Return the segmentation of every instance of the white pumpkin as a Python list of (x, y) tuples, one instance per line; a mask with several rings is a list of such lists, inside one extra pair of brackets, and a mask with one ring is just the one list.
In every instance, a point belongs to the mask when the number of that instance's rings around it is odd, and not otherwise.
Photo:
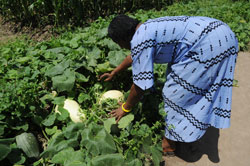
[[(71, 120), (76, 123), (78, 122), (82, 122), (86, 119), (86, 115), (82, 112), (82, 109), (81, 109), (79, 104), (75, 101), (71, 99), (67, 99), (64, 102), (64, 104), (63, 108), (66, 109), (69, 113)], [(60, 114), (60, 112), (58, 110), (58, 104), (55, 109), (55, 113), (56, 112)]]
[(109, 98), (111, 99), (115, 99), (119, 102), (120, 102), (124, 101), (124, 97), (123, 93), (117, 90), (110, 90), (106, 92), (101, 96), (100, 103), (105, 100)]

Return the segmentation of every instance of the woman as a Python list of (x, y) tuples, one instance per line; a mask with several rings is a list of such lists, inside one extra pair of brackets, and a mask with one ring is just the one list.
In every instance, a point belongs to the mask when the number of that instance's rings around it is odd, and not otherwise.
[(122, 48), (131, 49), (131, 55), (127, 56), (123, 62), (112, 72), (103, 74), (100, 78), (108, 81), (112, 79), (115, 74), (127, 68), (132, 64), (133, 82), (129, 96), (126, 102), (119, 108), (111, 112), (111, 116), (116, 117), (117, 122), (139, 101), (145, 90), (151, 88), (154, 82), (153, 67), (153, 63), (168, 63), (168, 67), (165, 84), (162, 92), (167, 115), (165, 119), (166, 123), (165, 136), (162, 142), (162, 147), (164, 152), (172, 152), (175, 150), (174, 145), (174, 141), (187, 142), (192, 142), (197, 140), (203, 136), (207, 128), (211, 126), (218, 128), (228, 128), (230, 124), (232, 93), (233, 78), (238, 49), (238, 44), (235, 35), (226, 24), (221, 21), (212, 18), (204, 17), (174, 16), (151, 19), (141, 24), (137, 20), (124, 15), (119, 15), (113, 19), (108, 28), (108, 36)]

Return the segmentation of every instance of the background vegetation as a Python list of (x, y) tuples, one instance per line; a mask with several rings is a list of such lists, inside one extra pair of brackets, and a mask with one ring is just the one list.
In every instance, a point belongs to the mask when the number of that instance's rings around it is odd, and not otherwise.
[[(73, 161), (78, 161), (78, 165), (101, 165), (102, 161), (110, 161), (116, 165), (144, 165), (152, 162), (156, 165), (160, 165), (161, 157), (160, 141), (164, 130), (164, 118), (163, 104), (161, 96), (161, 88), (164, 82), (166, 65), (155, 65), (155, 90), (147, 92), (140, 104), (135, 107), (129, 117), (125, 118), (123, 126), (119, 128), (118, 134), (110, 132), (110, 127), (114, 122), (108, 118), (107, 112), (118, 106), (111, 102), (102, 106), (98, 101), (102, 93), (110, 89), (118, 89), (128, 94), (131, 83), (131, 70), (125, 71), (116, 77), (112, 83), (99, 82), (98, 77), (101, 73), (108, 72), (115, 68), (129, 52), (121, 49), (107, 37), (107, 26), (114, 15), (102, 17), (94, 15), (92, 19), (99, 17), (92, 24), (83, 28), (77, 28), (73, 31), (68, 31), (48, 41), (36, 42), (29, 40), (18, 40), (0, 46), (0, 161), (0, 165), (12, 164), (57, 165), (72, 165)], [(227, 23), (236, 34), (239, 40), (240, 50), (247, 50), (249, 42), (250, 31), (249, 14), (250, 3), (246, 1), (217, 0), (211, 1), (196, 0), (192, 1), (175, 3), (161, 10), (137, 10), (128, 14), (143, 21), (152, 18), (169, 15), (199, 15), (217, 18)], [(15, 137), (24, 132), (33, 132), (39, 140), (41, 154), (40, 158), (29, 158), (16, 146)], [(54, 113), (55, 105), (62, 104), (65, 98), (71, 98), (77, 101), (81, 106), (88, 119), (82, 124), (73, 124), (67, 113), (62, 111), (61, 115)], [(15, 12), (3, 6), (1, 11), (6, 17), (28, 22), (23, 11), (25, 1), (16, 1), (16, 4), (1, 0), (1, 5), (10, 5), (15, 6), (19, 4), (20, 9)], [(27, 4), (29, 11), (25, 11), (28, 16), (42, 16), (37, 23), (42, 24), (50, 19), (50, 15), (46, 16), (36, 10), (46, 10), (36, 5), (50, 1), (39, 1), (30, 1), (33, 5)], [(63, 14), (72, 24), (76, 13), (66, 16), (62, 5), (56, 14), (52, 12), (52, 22), (59, 25)], [(59, 0), (55, 1), (57, 5), (67, 3)], [(86, 138), (86, 133), (93, 133), (91, 137)], [(102, 138), (94, 136), (99, 134), (104, 134)], [(104, 145), (109, 145), (110, 151), (103, 151), (108, 147)], [(57, 96), (52, 95), (52, 91), (57, 91)], [(122, 4), (128, 1), (118, 1)], [(36, 11), (32, 14), (27, 14), (31, 11)], [(75, 11), (73, 6), (70, 11)], [(133, 1), (138, 4), (141, 1)], [(151, 1), (156, 3), (161, 1)]]
[(8, 19), (30, 25), (35, 26), (40, 26), (45, 24), (52, 23), (58, 25), (72, 24), (75, 25), (82, 25), (91, 20), (97, 19), (99, 17), (109, 16), (109, 15), (113, 14), (129, 12), (133, 12), (139, 9), (150, 9), (154, 8), (156, 9), (160, 9), (165, 6), (173, 4), (174, 0), (111, 0), (106, 1), (104, 0), (47, 0), (11, 0), (13, 1), (5, 0), (0, 0), (0, 13)]

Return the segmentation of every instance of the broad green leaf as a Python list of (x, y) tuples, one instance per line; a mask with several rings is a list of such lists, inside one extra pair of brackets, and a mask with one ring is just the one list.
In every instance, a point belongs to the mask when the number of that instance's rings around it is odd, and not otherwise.
[(68, 161), (65, 165), (66, 166), (87, 166), (84, 162), (78, 161), (73, 161), (69, 163)]
[(6, 156), (7, 158), (7, 156), (11, 151), (11, 149), (9, 145), (4, 144), (0, 144), (0, 161), (4, 159)]
[(66, 61), (64, 61), (56, 65), (50, 69), (46, 71), (45, 75), (51, 77), (53, 77), (57, 75), (63, 74), (65, 70), (69, 67), (70, 63), (70, 61), (68, 60)]
[(65, 57), (65, 55), (60, 53), (59, 54), (55, 54), (55, 57), (59, 60), (63, 60)]
[(89, 76), (87, 77), (80, 73), (76, 72), (75, 71), (76, 77), (76, 81), (79, 82), (88, 82), (89, 80)]
[(79, 45), (81, 37), (79, 36), (76, 37), (74, 37), (70, 42), (70, 47), (74, 48), (78, 48), (80, 44)]
[(85, 146), (87, 148), (88, 152), (92, 154), (94, 156), (96, 156), (100, 154), (108, 154), (113, 153), (116, 151), (116, 147), (112, 137), (103, 127), (92, 124), (87, 128), (82, 131), (82, 137), (81, 146)]
[(111, 68), (108, 61), (107, 62), (100, 64), (98, 64), (96, 68), (97, 72), (99, 72), (103, 73), (108, 72), (113, 70), (113, 68)]
[(84, 129), (85, 127), (86, 126), (82, 123), (74, 123), (70, 125), (69, 125), (64, 132), (64, 135), (67, 139), (76, 138), (77, 134), (78, 133)]
[(25, 63), (31, 60), (31, 57), (25, 56), (27, 57), (21, 57), (17, 59), (16, 58), (16, 62), (21, 63)]
[(59, 47), (55, 48), (48, 49), (45, 51), (56, 53), (56, 54), (63, 53), (65, 52), (65, 48), (68, 48), (66, 47)]
[(52, 160), (50, 161), (53, 163), (65, 165), (69, 165), (73, 163), (81, 164), (79, 163), (81, 163), (85, 165), (84, 162), (84, 157), (83, 159), (84, 154), (80, 150), (76, 151), (71, 147), (68, 148), (63, 150), (53, 156)]
[(8, 71), (7, 74), (9, 79), (14, 79), (18, 77), (18, 71), (13, 69), (12, 69)]
[(61, 96), (59, 97), (55, 97), (52, 103), (58, 105), (64, 105), (65, 97), (66, 96)]
[(47, 149), (43, 152), (42, 152), (40, 156), (45, 157), (51, 157), (53, 156), (62, 150), (70, 147), (74, 148), (79, 146), (79, 143), (77, 139), (73, 139), (65, 140), (63, 133), (59, 133), (56, 137), (53, 137), (51, 141), (49, 143)]
[(126, 161), (125, 166), (142, 166), (143, 165), (142, 161), (138, 159), (135, 159), (129, 162), (127, 162)]
[(97, 60), (95, 58), (91, 57), (89, 58), (88, 59), (88, 65), (94, 67), (98, 66), (97, 65)]
[(137, 130), (136, 135), (139, 136), (144, 136), (145, 137), (146, 132), (148, 134), (149, 131), (151, 131), (149, 126), (146, 124), (141, 124), (139, 130)]
[(124, 166), (124, 159), (122, 155), (123, 154), (117, 153), (115, 154), (109, 154), (98, 156), (93, 158), (91, 162), (91, 165), (96, 166)]
[(5, 47), (1, 50), (3, 50), (2, 54), (5, 55), (3, 54), (7, 54), (11, 52), (11, 48)]
[(113, 124), (117, 124), (116, 123), (115, 117), (111, 118), (108, 118), (108, 119), (104, 121), (104, 127), (107, 131), (109, 134), (111, 131), (111, 127)]
[(127, 55), (122, 51), (121, 50), (119, 51), (111, 51), (108, 53), (108, 57), (109, 61), (111, 67), (116, 67), (125, 59)]
[(10, 145), (11, 144), (15, 141), (15, 137), (13, 138), (0, 139), (0, 144)]
[(46, 126), (52, 126), (53, 125), (56, 118), (56, 114), (55, 113), (51, 113), (53, 114), (48, 115), (46, 119), (42, 121), (42, 124)]
[(45, 130), (48, 135), (52, 135), (56, 133), (57, 129), (57, 126), (53, 126), (53, 128), (45, 128)]
[(80, 95), (78, 97), (78, 101), (79, 103), (83, 103), (84, 101), (91, 100), (91, 99), (90, 95), (89, 95), (85, 93), (80, 93)]
[(68, 156), (73, 157), (71, 156), (72, 154), (73, 152), (74, 154), (74, 149), (70, 147), (66, 149), (65, 149), (54, 155), (51, 161), (53, 163), (60, 164), (64, 165), (65, 161), (69, 159), (71, 159), (67, 157), (70, 157)]
[(160, 165), (160, 163), (162, 159), (162, 154), (155, 146), (151, 146), (150, 149), (151, 149), (153, 161), (154, 165)]
[(107, 28), (103, 28), (103, 29), (98, 30), (96, 36), (97, 34), (97, 37), (101, 39), (102, 38), (106, 36), (107, 34)]
[(98, 60), (101, 56), (101, 50), (97, 47), (95, 47), (91, 50), (93, 51), (88, 52), (87, 58), (88, 66), (93, 66), (93, 67), (97, 66), (97, 58)]
[(70, 42), (69, 40), (61, 39), (60, 42), (63, 46), (69, 46)]
[(57, 113), (58, 116), (57, 117), (58, 120), (62, 121), (66, 120), (69, 116), (69, 112), (65, 109), (63, 107), (59, 106), (58, 109), (58, 111), (60, 112), (59, 116)]
[(39, 56), (39, 52), (41, 52), (41, 50), (37, 49), (35, 50), (31, 50), (27, 51), (26, 55), (30, 57), (32, 57)]
[(52, 137), (52, 139), (48, 142), (48, 146), (47, 149), (40, 154), (41, 157), (50, 157), (57, 153), (57, 150), (60, 150), (64, 148), (62, 147), (63, 148), (58, 148), (59, 144), (61, 144), (65, 142), (65, 141), (63, 133), (61, 133), (57, 134), (58, 135)]
[(58, 92), (67, 91), (71, 91), (74, 85), (75, 81), (75, 72), (68, 69), (63, 73), (64, 74), (58, 76), (54, 76), (52, 79), (53, 84), (53, 88), (55, 88)]
[(95, 58), (95, 59), (99, 59), (101, 54), (101, 50), (97, 47), (93, 47), (92, 51), (88, 53), (89, 56)]
[(0, 60), (0, 66), (7, 66), (8, 65), (8, 61), (7, 60), (3, 58), (3, 59)]
[(142, 147), (143, 152), (147, 154), (150, 154), (151, 152), (150, 146), (147, 144), (143, 144)]
[(89, 38), (83, 42), (85, 43), (83, 44), (91, 45), (96, 43), (97, 41), (97, 40), (96, 36), (89, 36)]
[(104, 38), (106, 39), (100, 41), (104, 44), (102, 45), (109, 46), (107, 47), (111, 50), (120, 50), (120, 49), (119, 45), (114, 42), (110, 39)]
[(40, 101), (45, 105), (47, 100), (50, 101), (54, 99), (54, 97), (50, 92), (49, 94), (45, 94), (44, 96), (40, 98)]
[(0, 161), (2, 160), (10, 154), (12, 150), (11, 145), (14, 141), (15, 143), (15, 138), (9, 138), (5, 139), (0, 139)]
[(134, 115), (133, 114), (129, 114), (121, 118), (119, 122), (118, 123), (118, 127), (124, 129), (122, 128), (126, 128), (134, 119)]

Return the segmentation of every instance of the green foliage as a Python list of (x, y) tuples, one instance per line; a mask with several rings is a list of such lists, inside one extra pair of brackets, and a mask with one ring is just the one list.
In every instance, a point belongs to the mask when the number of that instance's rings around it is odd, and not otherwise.
[[(0, 81), (2, 89), (0, 92), (0, 138), (12, 138), (24, 132), (31, 132), (41, 136), (48, 141), (48, 146), (43, 147), (42, 158), (35, 162), (24, 153), (17, 147), (13, 149), (9, 144), (1, 144), (2, 162), (11, 162), (15, 164), (20, 163), (39, 165), (39, 164), (80, 165), (89, 164), (98, 165), (102, 164), (104, 160), (110, 161), (110, 164), (117, 165), (118, 159), (120, 164), (142, 165), (145, 158), (155, 162), (157, 157), (151, 157), (151, 152), (149, 152), (147, 157), (141, 149), (146, 137), (153, 140), (148, 146), (157, 146), (161, 138), (160, 134), (164, 126), (164, 122), (161, 116), (153, 120), (148, 116), (151, 110), (146, 110), (147, 114), (147, 118), (139, 113), (143, 105), (138, 105), (133, 114), (129, 114), (120, 120), (117, 126), (114, 119), (109, 119), (108, 113), (112, 110), (118, 107), (117, 101), (107, 100), (106, 103), (99, 103), (99, 99), (104, 92), (111, 89), (116, 89), (124, 92), (128, 91), (132, 83), (131, 74), (131, 70), (125, 71), (115, 77), (112, 83), (98, 82), (98, 76), (104, 72), (110, 72), (115, 68), (130, 51), (120, 50), (118, 46), (107, 37), (107, 32), (108, 20), (100, 18), (89, 27), (64, 34), (59, 38), (48, 41), (36, 43), (29, 41), (17, 41), (0, 47), (0, 52), (1, 56), (0, 61)], [(61, 107), (66, 98), (72, 98), (79, 102), (83, 111), (86, 115), (87, 119), (84, 123), (72, 124), (68, 112)], [(55, 105), (59, 105), (59, 110), (62, 114), (55, 113)], [(13, 156), (20, 159), (10, 161)], [(161, 158), (160, 148), (157, 156)], [(139, 123), (135, 123), (135, 120), (142, 119)], [(140, 131), (140, 135), (136, 136), (137, 130)], [(158, 122), (158, 126), (154, 125), (154, 122)], [(144, 135), (143, 132), (150, 132)], [(14, 142), (12, 146), (17, 146)], [(53, 91), (57, 91), (57, 95)]]
[(159, 9), (174, 2), (174, 0), (166, 0), (168, 1), (160, 0), (156, 0), (152, 1), (148, 0), (122, 0), (124, 1), (116, 0), (103, 1), (97, 0), (98, 1), (80, 0), (28, 0), (14, 0), (10, 1), (6, 0), (0, 0), (0, 12), (5, 18), (7, 17), (16, 21), (22, 22), (24, 24), (32, 24), (33, 26), (46, 25), (49, 23), (59, 25), (66, 24), (83, 25), (87, 22), (96, 19), (101, 16), (101, 17), (108, 16), (112, 14), (117, 13), (132, 12), (138, 9), (150, 9), (154, 8)]

